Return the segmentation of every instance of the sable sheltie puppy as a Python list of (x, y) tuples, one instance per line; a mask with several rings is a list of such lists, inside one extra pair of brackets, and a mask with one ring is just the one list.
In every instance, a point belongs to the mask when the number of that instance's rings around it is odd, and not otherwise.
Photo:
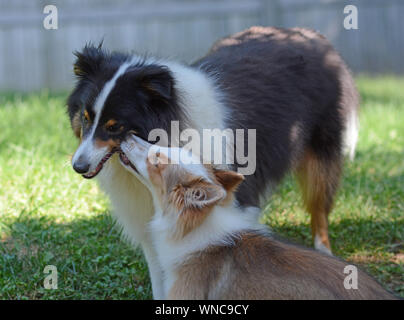
[(344, 288), (344, 269), (348, 263), (328, 255), (277, 240), (263, 229), (246, 209), (239, 206), (234, 199), (234, 191), (244, 179), (242, 175), (231, 171), (218, 170), (198, 163), (199, 159), (185, 149), (173, 148), (164, 148), (148, 143), (136, 136), (131, 136), (121, 144), (121, 161), (128, 170), (146, 185), (152, 195), (155, 211), (149, 227), (158, 262), (164, 271), (163, 286), (163, 298), (174, 299), (394, 299), (394, 296), (381, 287), (377, 282), (365, 273), (359, 270), (357, 274), (357, 288)]
[[(152, 217), (154, 210), (150, 192), (120, 164), (117, 152), (123, 139), (130, 130), (146, 140), (153, 129), (162, 129), (171, 136), (171, 121), (178, 121), (180, 130), (192, 128), (201, 132), (205, 129), (233, 130), (256, 129), (256, 154), (249, 154), (256, 163), (256, 169), (237, 190), (235, 196), (239, 205), (245, 208), (260, 206), (261, 200), (267, 201), (268, 194), (289, 171), (295, 172), (301, 185), (307, 210), (311, 215), (312, 232), (315, 248), (330, 253), (327, 216), (331, 210), (341, 173), (344, 147), (353, 156), (357, 135), (358, 96), (349, 70), (338, 54), (324, 37), (312, 30), (253, 27), (247, 30), (218, 41), (206, 56), (190, 65), (118, 53), (110, 53), (99, 47), (86, 46), (77, 56), (74, 68), (78, 81), (68, 100), (68, 110), (73, 130), (81, 142), (72, 159), (73, 169), (87, 178), (98, 178), (100, 187), (109, 195), (118, 223), (131, 241), (141, 244), (148, 263), (155, 298), (161, 296), (160, 285), (163, 272), (155, 261), (156, 254), (145, 227)], [(245, 165), (237, 160), (227, 168), (236, 171)], [(234, 142), (226, 139), (226, 149), (235, 151)]]

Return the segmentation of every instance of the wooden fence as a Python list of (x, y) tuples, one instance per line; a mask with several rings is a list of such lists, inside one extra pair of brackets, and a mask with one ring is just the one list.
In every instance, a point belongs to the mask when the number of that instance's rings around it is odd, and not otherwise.
[[(253, 25), (270, 25), (288, 27), (301, 26), (313, 28), (325, 34), (337, 48), (355, 72), (384, 73), (404, 73), (403, 53), (404, 49), (404, 0), (362, 0), (358, 1), (324, 0), (128, 0), (55, 0), (51, 1), (33, 0), (0, 0), (0, 90), (19, 90), (28, 91), (48, 88), (56, 90), (69, 89), (73, 84), (72, 67), (73, 57), (72, 52), (81, 48), (89, 41), (97, 43), (103, 38), (105, 47), (115, 50), (133, 51), (177, 59), (186, 62), (190, 62), (206, 53), (211, 44), (218, 38), (236, 32)], [(358, 7), (359, 30), (347, 30), (343, 29), (344, 5), (354, 4)], [(44, 13), (43, 8), (50, 3), (58, 8), (58, 30), (46, 30), (43, 26)]]

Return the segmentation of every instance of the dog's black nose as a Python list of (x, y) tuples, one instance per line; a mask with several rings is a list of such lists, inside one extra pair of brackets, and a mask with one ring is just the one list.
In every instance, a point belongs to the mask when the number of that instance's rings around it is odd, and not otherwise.
[(89, 169), (90, 165), (90, 164), (84, 161), (79, 161), (78, 159), (73, 165), (74, 170), (78, 173), (81, 174), (87, 173)]

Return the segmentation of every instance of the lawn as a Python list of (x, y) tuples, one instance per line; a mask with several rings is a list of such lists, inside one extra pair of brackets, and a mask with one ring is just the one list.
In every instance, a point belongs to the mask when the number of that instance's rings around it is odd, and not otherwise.
[[(120, 234), (110, 216), (108, 200), (99, 190), (94, 180), (85, 180), (71, 170), (70, 157), (77, 144), (71, 132), (64, 106), (66, 94), (51, 94), (43, 92), (29, 95), (13, 94), (0, 94), (0, 299), (148, 299), (152, 297), (146, 264), (139, 249), (134, 250), (120, 239)], [(362, 97), (360, 138), (354, 162), (346, 161), (344, 177), (330, 221), (330, 234), (333, 250), (336, 255), (361, 266), (388, 288), (404, 298), (404, 80), (391, 77), (372, 78), (358, 77), (357, 82)], [(311, 245), (309, 217), (302, 209), (300, 197), (296, 184), (289, 176), (278, 189), (265, 209), (262, 221), (281, 234), (299, 243)], [(55, 265), (58, 270), (58, 290), (48, 290), (43, 287), (45, 265)]]

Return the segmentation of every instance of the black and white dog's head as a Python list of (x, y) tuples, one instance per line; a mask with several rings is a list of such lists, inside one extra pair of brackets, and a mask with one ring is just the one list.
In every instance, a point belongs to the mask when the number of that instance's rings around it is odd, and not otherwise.
[(119, 148), (120, 144), (130, 131), (146, 140), (151, 129), (160, 128), (169, 131), (171, 121), (180, 118), (173, 77), (168, 67), (136, 57), (117, 53), (109, 53), (99, 47), (88, 45), (82, 51), (76, 53), (77, 59), (74, 65), (74, 72), (78, 79), (76, 86), (68, 99), (68, 111), (72, 127), (76, 136), (80, 139), (80, 144), (73, 157), (72, 162), (74, 170), (88, 178), (93, 178), (100, 172), (104, 164)]

